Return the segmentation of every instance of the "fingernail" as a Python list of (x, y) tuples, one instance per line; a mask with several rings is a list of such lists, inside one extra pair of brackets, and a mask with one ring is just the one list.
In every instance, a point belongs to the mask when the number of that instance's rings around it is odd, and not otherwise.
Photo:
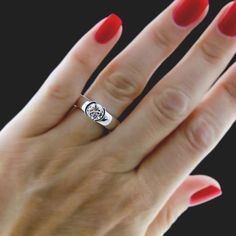
[(116, 34), (120, 28), (122, 24), (122, 20), (116, 15), (114, 14), (112, 14), (108, 16), (98, 29), (95, 34), (95, 39), (98, 43), (103, 44), (104, 44), (111, 40)]
[(194, 206), (199, 205), (214, 199), (222, 195), (222, 190), (220, 188), (213, 185), (212, 185), (197, 192), (191, 196), (190, 201), (190, 206)]
[(218, 25), (219, 28), (222, 33), (228, 36), (236, 36), (236, 1), (234, 1), (234, 2), (230, 8), (225, 12), (220, 20), (219, 24)]
[(179, 2), (173, 11), (173, 16), (175, 23), (181, 26), (187, 26), (191, 24), (201, 17), (201, 16), (208, 5), (208, 0), (179, 0)]

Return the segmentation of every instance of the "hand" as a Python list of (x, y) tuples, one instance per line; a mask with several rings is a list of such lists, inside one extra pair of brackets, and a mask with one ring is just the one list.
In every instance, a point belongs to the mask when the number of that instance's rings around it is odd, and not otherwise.
[[(236, 119), (236, 68), (235, 64), (212, 86), (235, 53), (236, 19), (236, 3), (230, 3), (222, 10), (214, 21), (181, 61), (149, 92), (136, 108), (116, 129), (109, 133), (100, 125), (92, 121), (80, 109), (72, 109), (89, 77), (118, 40), (122, 31), (120, 19), (114, 15), (109, 16), (93, 28), (76, 44), (60, 64), (52, 73), (38, 92), (26, 106), (0, 133), (0, 234), (4, 236), (38, 236), (109, 235), (150, 236), (163, 235), (171, 225), (188, 207), (202, 203), (221, 194), (220, 186), (214, 179), (204, 176), (188, 176), (192, 171), (216, 145)], [(102, 71), (94, 83), (85, 93), (87, 97), (100, 103), (115, 117), (119, 117), (130, 104), (141, 92), (156, 68), (166, 59), (207, 13), (208, 7), (206, 0), (176, 0), (145, 29), (140, 35)]]

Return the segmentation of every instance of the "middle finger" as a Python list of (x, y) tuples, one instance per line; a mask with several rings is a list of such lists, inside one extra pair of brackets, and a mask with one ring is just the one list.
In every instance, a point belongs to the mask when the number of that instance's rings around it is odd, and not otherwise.
[[(190, 114), (207, 91), (226, 66), (235, 53), (236, 47), (235, 34), (236, 22), (235, 16), (236, 14), (236, 3), (232, 2), (224, 8), (213, 23), (176, 67), (166, 75), (164, 79), (152, 89), (152, 90), (143, 100), (129, 117), (113, 132), (104, 139), (109, 138), (111, 149), (118, 142), (120, 148), (125, 147), (125, 150), (119, 150), (118, 153), (125, 153), (127, 154), (118, 156), (114, 166), (116, 171), (119, 165), (121, 170), (129, 170), (137, 166), (143, 158), (150, 152), (167, 136), (176, 129), (179, 124)], [(127, 153), (127, 147), (129, 148)]]

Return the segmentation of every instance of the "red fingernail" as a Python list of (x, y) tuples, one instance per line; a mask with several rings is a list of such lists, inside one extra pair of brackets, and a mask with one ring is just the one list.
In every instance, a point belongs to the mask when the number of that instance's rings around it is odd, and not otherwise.
[(236, 36), (236, 1), (234, 1), (234, 2), (227, 12), (225, 12), (220, 20), (219, 25), (218, 25), (221, 32), (226, 35), (229, 36)]
[(207, 187), (192, 195), (190, 201), (190, 206), (194, 206), (199, 205), (214, 199), (215, 198), (220, 197), (218, 196), (222, 195), (222, 190), (220, 188), (213, 185), (208, 187)]
[(98, 29), (95, 34), (95, 40), (99, 43), (104, 44), (111, 40), (116, 34), (117, 33), (119, 29), (122, 24), (122, 20), (116, 15), (114, 14), (110, 14)]
[(175, 8), (173, 12), (173, 17), (176, 23), (181, 26), (187, 26), (191, 24), (201, 17), (201, 16), (208, 5), (208, 0), (179, 0), (179, 2)]

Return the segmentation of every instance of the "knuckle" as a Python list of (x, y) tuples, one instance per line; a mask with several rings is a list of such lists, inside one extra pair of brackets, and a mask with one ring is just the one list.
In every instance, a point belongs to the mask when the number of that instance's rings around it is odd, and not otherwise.
[(97, 58), (96, 57), (89, 55), (84, 55), (76, 50), (72, 50), (70, 53), (70, 58), (72, 62), (73, 63), (83, 69), (81, 70), (84, 71), (91, 71), (95, 68), (97, 63), (95, 62), (93, 58)]
[(187, 112), (190, 98), (183, 92), (176, 88), (168, 88), (161, 93), (160, 96), (153, 96), (153, 99), (152, 112), (157, 119), (164, 122), (169, 121), (176, 122), (183, 118)]
[(222, 48), (216, 43), (218, 42), (213, 41), (205, 40), (198, 45), (199, 49), (200, 50), (205, 61), (209, 63), (214, 65), (220, 61), (222, 60)]
[(127, 67), (125, 69), (123, 65), (122, 70), (116, 69), (118, 70), (114, 69), (113, 70), (105, 79), (104, 86), (105, 86), (105, 90), (108, 94), (109, 92), (109, 97), (110, 97), (118, 102), (130, 102), (142, 92), (143, 87), (141, 83), (138, 81), (142, 81), (138, 78), (140, 78), (140, 74), (138, 70), (132, 67), (125, 66)]
[(223, 91), (224, 89), (226, 93), (232, 100), (236, 101), (236, 82), (234, 81), (233, 81), (229, 83), (223, 83), (222, 85)]
[(172, 226), (175, 221), (176, 221), (177, 217), (176, 213), (174, 209), (175, 206), (170, 205), (172, 206), (167, 205), (167, 206), (161, 213), (163, 226), (168, 230)]
[(157, 47), (165, 49), (169, 51), (169, 50), (173, 48), (175, 43), (174, 41), (175, 37), (169, 32), (168, 31), (163, 29), (159, 29), (157, 32), (157, 30), (153, 31), (152, 35), (152, 39), (154, 43)]
[(60, 100), (68, 100), (68, 98), (69, 98), (71, 94), (66, 87), (58, 83), (50, 83), (52, 84), (47, 84), (46, 88), (45, 89), (45, 94), (46, 98)]
[(184, 135), (187, 141), (187, 147), (193, 152), (194, 152), (198, 153), (208, 149), (212, 144), (214, 139), (215, 134), (213, 126), (213, 122), (210, 122), (210, 119), (205, 118), (201, 117), (202, 118), (198, 118), (188, 125), (184, 130)]

